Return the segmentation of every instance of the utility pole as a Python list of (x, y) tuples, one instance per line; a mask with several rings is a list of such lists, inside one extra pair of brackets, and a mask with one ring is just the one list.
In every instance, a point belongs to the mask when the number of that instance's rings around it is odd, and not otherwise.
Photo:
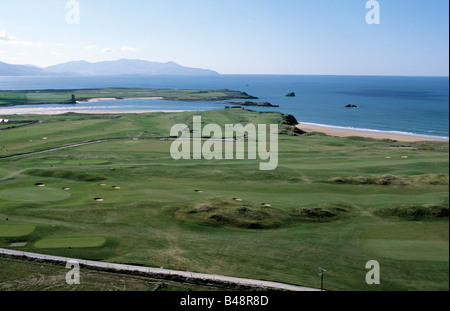
[(319, 267), (319, 270), (321, 270), (321, 273), (319, 275), (321, 278), (321, 291), (324, 291), (324, 277), (326, 271), (328, 271)]

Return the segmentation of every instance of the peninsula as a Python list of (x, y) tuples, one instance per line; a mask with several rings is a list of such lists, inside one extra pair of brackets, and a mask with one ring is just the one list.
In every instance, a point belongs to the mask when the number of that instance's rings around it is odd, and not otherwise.
[(132, 98), (133, 99), (150, 99), (191, 102), (196, 101), (220, 101), (242, 99), (249, 100), (258, 99), (244, 92), (229, 90), (190, 90), (168, 89), (127, 88), (103, 88), (99, 89), (85, 89), (63, 90), (40, 90), (18, 91), (0, 91), (0, 107), (10, 106), (25, 105), (56, 104), (76, 104), (80, 102), (95, 100), (108, 100), (115, 99), (119, 100)]

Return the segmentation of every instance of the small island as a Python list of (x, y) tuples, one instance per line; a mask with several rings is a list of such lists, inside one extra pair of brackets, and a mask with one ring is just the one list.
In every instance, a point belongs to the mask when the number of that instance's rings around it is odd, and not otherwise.
[(296, 97), (296, 96), (295, 92), (291, 92), (285, 95), (287, 97)]
[(358, 108), (358, 106), (353, 104), (349, 104), (344, 107), (346, 108)]

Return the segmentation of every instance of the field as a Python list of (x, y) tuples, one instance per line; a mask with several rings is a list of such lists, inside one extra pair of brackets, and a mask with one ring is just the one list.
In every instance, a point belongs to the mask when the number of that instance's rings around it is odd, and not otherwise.
[[(326, 268), (325, 287), (329, 290), (449, 290), (449, 158), (448, 143), (431, 142), (403, 143), (354, 137), (340, 138), (314, 133), (299, 136), (281, 135), (279, 145), (279, 167), (273, 171), (259, 171), (260, 160), (172, 160), (169, 150), (172, 142), (160, 138), (169, 137), (170, 128), (177, 123), (191, 124), (193, 115), (201, 115), (203, 123), (232, 124), (281, 124), (287, 120), (280, 113), (258, 113), (235, 109), (202, 112), (158, 113), (135, 115), (86, 115), (68, 114), (56, 116), (10, 116), (10, 122), (42, 121), (31, 126), (0, 130), (0, 247), (70, 257), (275, 281), (313, 287), (320, 287), (319, 267)], [(0, 288), (8, 288), (9, 283), (33, 273), (34, 268), (14, 269), (21, 263), (1, 259)], [(381, 284), (369, 286), (365, 281), (368, 260), (378, 260), (381, 267)], [(27, 154), (59, 147), (101, 140), (102, 142), (42, 153)], [(283, 133), (296, 134), (285, 123)], [(60, 290), (67, 290), (62, 280)]]
[(67, 285), (65, 280), (68, 270), (61, 266), (31, 262), (26, 262), (12, 259), (0, 258), (0, 291), (36, 291), (40, 292), (45, 291), (218, 291), (216, 287), (187, 284), (171, 281), (163, 281), (146, 277), (118, 274), (82, 269), (80, 272), (80, 285), (75, 286)]
[(31, 104), (72, 104), (78, 101), (84, 101), (92, 99), (107, 98), (113, 99), (136, 98), (142, 98), (151, 97), (160, 98), (168, 100), (181, 101), (213, 101), (233, 99), (253, 99), (253, 97), (243, 92), (227, 90), (184, 90), (162, 89), (144, 89), (140, 88), (136, 89), (128, 88), (105, 88), (103, 89), (61, 90), (23, 91), (0, 91), (0, 106), (30, 105)]

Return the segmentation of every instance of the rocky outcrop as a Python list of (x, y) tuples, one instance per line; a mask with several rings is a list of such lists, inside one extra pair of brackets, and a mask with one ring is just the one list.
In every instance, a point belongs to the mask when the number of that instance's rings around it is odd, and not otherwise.
[(282, 119), (280, 123), (279, 134), (283, 135), (294, 136), (300, 136), (306, 134), (306, 132), (296, 127), (299, 123), (293, 115), (287, 114), (282, 114)]
[(296, 97), (296, 94), (293, 92), (289, 92), (291, 93), (286, 94), (286, 97)]

